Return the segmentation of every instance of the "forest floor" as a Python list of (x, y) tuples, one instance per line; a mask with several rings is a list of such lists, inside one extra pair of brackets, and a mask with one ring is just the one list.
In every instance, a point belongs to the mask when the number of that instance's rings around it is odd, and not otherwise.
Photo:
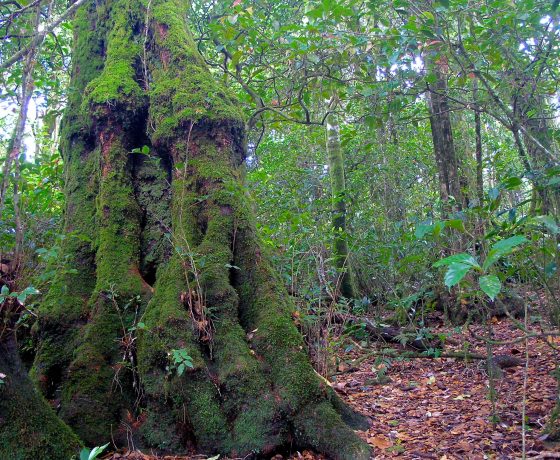
[[(528, 458), (560, 458), (560, 446), (547, 445), (542, 430), (554, 404), (556, 395), (556, 384), (553, 374), (556, 352), (544, 342), (534, 339), (529, 340), (527, 369), (525, 373), (525, 341), (511, 344), (514, 339), (523, 335), (509, 320), (493, 320), (494, 340), (511, 342), (507, 345), (494, 346), (493, 355), (512, 355), (521, 359), (522, 365), (504, 369), (502, 378), (495, 380), (495, 427), (492, 423), (492, 403), (490, 399), (489, 382), (485, 361), (466, 361), (452, 358), (392, 360), (387, 367), (374, 356), (361, 362), (357, 370), (340, 374), (332, 384), (347, 402), (371, 418), (373, 424), (368, 431), (360, 434), (374, 449), (375, 458), (430, 459), (444, 460), (461, 459), (508, 459), (521, 458), (522, 446), (522, 415), (524, 395), (526, 402), (526, 450)], [(451, 335), (452, 342), (459, 344), (470, 343), (470, 353), (486, 354), (486, 347), (464, 330)], [(477, 335), (484, 335), (485, 326), (470, 326)], [(359, 355), (370, 350), (348, 356), (347, 363), (351, 366), (352, 360), (360, 360)], [(435, 332), (450, 333), (449, 329), (441, 324)], [(382, 379), (376, 376), (381, 369)], [(525, 374), (527, 378), (524, 391)]]
[[(493, 355), (514, 355), (520, 360), (520, 365), (504, 369), (502, 378), (495, 379), (495, 425), (492, 424), (493, 403), (490, 399), (489, 382), (485, 360), (469, 361), (453, 358), (379, 359), (381, 352), (389, 347), (394, 351), (399, 345), (375, 343), (368, 347), (358, 347), (340, 357), (339, 372), (331, 379), (333, 386), (344, 400), (371, 419), (371, 429), (358, 434), (371, 445), (376, 459), (426, 459), (445, 460), (512, 459), (521, 458), (522, 446), (522, 411), (525, 398), (526, 430), (525, 439), (527, 459), (560, 458), (560, 446), (549, 445), (542, 433), (556, 397), (556, 386), (553, 374), (556, 352), (541, 340), (529, 339), (527, 369), (524, 340), (514, 342), (523, 335), (508, 319), (498, 320), (493, 318), (494, 339), (510, 343), (493, 347)], [(445, 326), (441, 318), (435, 317), (431, 325), (435, 333), (446, 333), (458, 352), (468, 342), (470, 353), (486, 354), (486, 346), (474, 338), (468, 331)], [(135, 451), (103, 457), (112, 459), (145, 460), (158, 458)], [(290, 459), (311, 460), (324, 460), (323, 456), (304, 451), (293, 453)], [(474, 325), (469, 329), (477, 335), (484, 335), (486, 325)], [(158, 459), (172, 460), (190, 458), (171, 456)], [(448, 344), (445, 351), (452, 351), (454, 347)], [(280, 460), (283, 456), (276, 456), (273, 460)], [(190, 460), (205, 458), (198, 456)]]

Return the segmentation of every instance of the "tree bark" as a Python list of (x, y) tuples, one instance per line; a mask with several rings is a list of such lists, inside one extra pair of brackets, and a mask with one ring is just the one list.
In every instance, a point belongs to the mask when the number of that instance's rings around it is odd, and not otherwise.
[(475, 106), (474, 110), (475, 126), (475, 146), (476, 168), (476, 189), (478, 202), (479, 206), (482, 206), (484, 198), (483, 162), (482, 135), (480, 111), (478, 100), (478, 83), (475, 77), (473, 80), (473, 101)]
[[(134, 438), (134, 444), (161, 452), (181, 453), (188, 450), (244, 456), (268, 455), (294, 446), (309, 447), (337, 459), (369, 459), (369, 448), (349, 427), (367, 427), (367, 420), (344, 405), (311, 367), (300, 335), (291, 318), (293, 306), (256, 235), (249, 198), (244, 190), (245, 121), (235, 99), (213, 78), (197, 51), (186, 21), (187, 2), (180, 0), (153, 0), (146, 5), (138, 0), (108, 0), (79, 8), (75, 24), (75, 51), (69, 104), (62, 131), (67, 195), (65, 254), (69, 268), (61, 270), (41, 308), (38, 351), (32, 374), (47, 398), (59, 400), (61, 418), (89, 445)], [(189, 359), (177, 362), (177, 352)], [(131, 152), (144, 146), (144, 154)]]
[(438, 68), (441, 64), (437, 62), (431, 63), (431, 58), (427, 56), (427, 61), (432, 68), (436, 79), (435, 84), (429, 87), (428, 95), (430, 122), (436, 162), (438, 170), (438, 174), (440, 187), (440, 198), (444, 207), (449, 209), (450, 200), (452, 197), (455, 205), (450, 208), (461, 209), (462, 205), (462, 196), (460, 184), (459, 166), (454, 146), (449, 104), (446, 97), (447, 89), (447, 83), (444, 73)]
[(338, 290), (343, 297), (350, 299), (355, 297), (349, 260), (349, 254), (347, 238), (346, 215), (346, 190), (344, 164), (344, 159), (340, 141), (340, 129), (336, 115), (332, 114), (328, 116), (326, 129), (327, 133), (327, 146), (329, 170), (331, 181), (332, 211), (333, 215), (332, 223), (334, 235), (333, 248), (333, 253), (335, 265), (339, 273), (339, 277)]
[(547, 186), (545, 177), (541, 177), (546, 169), (556, 165), (550, 161), (549, 157), (542, 147), (552, 152), (554, 144), (550, 136), (546, 112), (544, 109), (544, 102), (542, 98), (534, 94), (524, 94), (530, 90), (524, 87), (521, 93), (516, 95), (514, 107), (520, 114), (521, 123), (525, 128), (526, 133), (523, 137), (523, 141), (528, 158), (533, 168), (532, 173), (536, 175), (535, 183), (537, 187), (538, 194), (541, 199), (541, 210), (542, 214), (549, 214), (556, 217), (560, 211), (560, 190), (558, 186), (554, 187)]

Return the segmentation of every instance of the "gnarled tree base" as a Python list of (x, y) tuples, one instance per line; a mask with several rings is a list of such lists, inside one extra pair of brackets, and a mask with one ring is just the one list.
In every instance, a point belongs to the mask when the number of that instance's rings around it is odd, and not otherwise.
[(77, 275), (62, 269), (42, 307), (39, 347), (32, 375), (48, 397), (60, 397), (60, 416), (86, 444), (97, 445), (113, 440), (165, 453), (180, 453), (191, 449), (202, 453), (238, 456), (264, 456), (293, 447), (309, 447), (340, 460), (368, 460), (369, 448), (348, 425), (364, 427), (368, 421), (345, 406), (311, 367), (302, 338), (291, 318), (294, 307), (256, 237), (251, 202), (244, 189), (245, 122), (236, 102), (208, 71), (187, 28), (188, 2), (180, 0), (100, 0), (81, 8), (77, 14), (74, 66), (62, 149), (67, 172), (66, 255)]

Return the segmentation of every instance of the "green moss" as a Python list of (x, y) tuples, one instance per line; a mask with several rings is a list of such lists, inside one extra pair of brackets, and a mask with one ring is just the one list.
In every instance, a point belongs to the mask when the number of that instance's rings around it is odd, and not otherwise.
[(198, 51), (191, 35), (186, 26), (184, 3), (178, 0), (159, 0), (154, 2), (152, 12), (154, 23), (153, 35), (156, 45), (150, 64), (153, 82), (150, 86), (150, 117), (157, 128), (152, 135), (153, 142), (177, 137), (178, 129), (187, 128), (192, 123), (225, 123), (243, 125), (244, 117), (233, 97), (213, 78)]
[[(133, 1), (117, 0), (112, 4), (111, 15), (111, 31), (108, 35), (107, 53), (102, 73), (90, 81), (86, 88), (83, 109), (87, 111), (91, 110), (89, 106), (93, 107), (93, 113), (104, 114), (105, 110), (98, 111), (94, 106), (118, 103), (121, 110), (130, 111), (136, 111), (143, 103), (144, 92), (136, 80), (136, 73), (135, 66), (140, 58), (142, 50), (141, 44), (134, 41), (139, 37), (132, 32), (136, 24), (141, 22), (140, 14), (141, 8), (140, 3)], [(111, 113), (116, 113), (113, 109)]]
[(143, 224), (141, 235), (140, 252), (142, 256), (140, 264), (141, 273), (153, 272), (156, 267), (167, 260), (172, 249), (169, 239), (166, 235), (171, 227), (171, 216), (169, 212), (171, 204), (171, 192), (167, 173), (158, 158), (152, 158), (145, 155), (137, 155), (134, 177), (134, 183), (136, 199), (140, 207), (144, 212)]
[(333, 460), (369, 460), (371, 453), (367, 444), (355, 435), (353, 431), (344, 424), (341, 419), (339, 414), (335, 412), (331, 405), (327, 401), (309, 408), (294, 417), (294, 434), (299, 445), (304, 445), (309, 446), (321, 452), (328, 453)]
[(102, 64), (102, 45), (106, 31), (102, 20), (97, 25), (97, 14), (103, 19), (103, 11), (98, 11), (95, 3), (89, 3), (77, 11), (74, 22), (75, 38), (72, 81), (67, 110), (61, 128), (61, 149), (64, 160), (66, 205), (64, 229), (66, 236), (61, 246), (62, 255), (56, 262), (60, 267), (39, 310), (39, 335), (38, 348), (31, 376), (45, 394), (52, 393), (71, 361), (84, 319), (88, 313), (88, 300), (95, 286), (94, 253), (93, 242), (95, 238), (95, 197), (97, 190), (98, 157), (91, 149), (87, 140), (86, 127), (89, 122), (79, 112), (83, 90), (89, 81), (99, 74)]
[(4, 384), (0, 386), (0, 458), (18, 460), (67, 460), (78, 453), (80, 446), (80, 441), (64, 423), (58, 418), (45, 399), (36, 392), (26, 374), (22, 372), (23, 366), (18, 357), (14, 339), (11, 344), (7, 344), (11, 339), (4, 336), (0, 342), (0, 367), (6, 375)]
[[(149, 418), (158, 413), (168, 411), (174, 415), (176, 421), (183, 420), (188, 417), (198, 444), (205, 450), (218, 451), (225, 441), (228, 431), (226, 421), (219, 406), (217, 390), (208, 379), (205, 361), (196, 343), (187, 313), (180, 300), (182, 292), (186, 292), (186, 283), (183, 266), (179, 257), (176, 253), (159, 273), (154, 295), (143, 317), (146, 328), (140, 335), (138, 345), (138, 366), (146, 396)], [(168, 370), (169, 360), (168, 353), (173, 349), (186, 349), (193, 361), (194, 369), (182, 376), (178, 376)], [(155, 442), (155, 437), (146, 437), (146, 443)]]
[(241, 316), (246, 330), (257, 330), (253, 339), (253, 349), (265, 359), (270, 369), (271, 376), (282, 399), (283, 409), (289, 414), (298, 413), (305, 405), (322, 400), (325, 394), (324, 386), (313, 370), (306, 354), (302, 337), (290, 318), (293, 307), (286, 300), (286, 295), (282, 292), (280, 282), (262, 254), (256, 262), (254, 258), (256, 241), (246, 226), (243, 230), (238, 229), (240, 235), (235, 262), (240, 268), (238, 291), (243, 302), (241, 309)]
[(250, 217), (250, 210), (242, 208), (238, 217), (238, 226), (235, 264), (241, 268), (238, 277), (238, 290), (241, 300), (241, 316), (246, 330), (257, 330), (253, 339), (253, 348), (267, 363), (271, 378), (275, 384), (275, 389), (281, 400), (280, 405), (294, 427), (298, 445), (309, 446), (318, 451), (327, 453), (335, 459), (369, 459), (369, 448), (348, 427), (341, 417), (359, 428), (365, 428), (368, 421), (345, 407), (319, 378), (310, 365), (301, 336), (291, 320), (291, 314), (293, 307), (281, 287), (281, 283), (269, 265), (267, 255), (262, 253)]
[(106, 41), (107, 27), (109, 23), (108, 13), (105, 2), (88, 2), (76, 12), (73, 23), (74, 37), (74, 44), (72, 56), (73, 69), (72, 74), (72, 80), (68, 90), (68, 103), (61, 129), (62, 151), (65, 160), (76, 154), (73, 143), (76, 137), (80, 137), (89, 126), (91, 121), (88, 116), (83, 114), (80, 110), (84, 91), (88, 83), (99, 75), (103, 67), (103, 58), (104, 52), (103, 45)]

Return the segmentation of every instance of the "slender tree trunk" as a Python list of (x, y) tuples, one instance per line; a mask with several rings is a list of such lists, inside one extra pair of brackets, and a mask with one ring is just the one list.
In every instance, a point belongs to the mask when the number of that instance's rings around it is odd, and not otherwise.
[[(0, 218), (4, 218), (3, 214), (6, 197), (10, 181), (10, 176), (12, 165), (17, 159), (22, 152), (26, 124), (29, 105), (35, 86), (33, 75), (37, 52), (36, 46), (32, 46), (29, 50), (23, 68), (21, 87), (20, 109), (12, 137), (8, 146), (7, 153), (2, 172), (2, 181), (0, 184)], [(41, 2), (36, 6), (36, 12), (33, 24), (33, 33), (38, 35), (41, 17)]]
[(553, 142), (550, 137), (549, 128), (544, 107), (544, 101), (540, 98), (534, 95), (521, 94), (517, 97), (516, 106), (521, 114), (521, 122), (526, 129), (527, 135), (522, 136), (528, 158), (534, 169), (533, 173), (537, 174), (536, 184), (542, 207), (541, 212), (549, 215), (558, 216), (560, 212), (560, 189), (558, 186), (554, 189), (546, 184), (547, 180), (545, 177), (541, 177), (547, 168), (555, 165), (550, 162), (548, 155), (543, 150), (541, 146), (550, 151), (554, 151)]
[[(244, 192), (245, 121), (235, 99), (210, 74), (189, 32), (185, 15), (189, 3), (181, 0), (153, 0), (146, 5), (139, 0), (108, 0), (80, 8), (75, 23), (75, 53), (69, 104), (62, 131), (67, 196), (65, 253), (69, 266), (60, 271), (40, 311), (39, 346), (32, 375), (48, 398), (59, 400), (61, 417), (87, 444), (99, 444), (113, 439), (119, 444), (132, 437), (136, 445), (162, 452), (184, 452), (189, 448), (205, 453), (222, 453), (236, 456), (267, 455), (295, 446), (308, 446), (337, 459), (369, 459), (369, 448), (349, 427), (367, 427), (366, 419), (348, 408), (313, 370), (304, 349), (303, 339), (291, 319), (293, 307), (258, 240), (249, 201)], [(145, 145), (150, 156), (130, 152)]]
[(480, 112), (478, 102), (478, 83), (475, 77), (473, 81), (473, 101), (475, 105), (474, 113), (475, 121), (475, 146), (476, 168), (476, 188), (478, 201), (479, 205), (482, 205), (484, 197), (483, 163), (483, 157), (482, 136)]
[(449, 202), (452, 196), (456, 207), (455, 208), (461, 209), (462, 205), (462, 197), (459, 173), (459, 167), (454, 146), (449, 104), (446, 97), (447, 89), (447, 82), (444, 74), (438, 67), (440, 63), (431, 64), (436, 77), (436, 81), (433, 87), (429, 87), (428, 98), (429, 102), (430, 122), (440, 186), (440, 198), (445, 208), (449, 208)]
[(336, 267), (339, 273), (339, 290), (341, 295), (346, 298), (350, 299), (355, 297), (349, 260), (349, 254), (347, 238), (346, 215), (346, 191), (344, 165), (344, 159), (340, 141), (340, 131), (338, 121), (336, 115), (331, 114), (327, 121), (327, 146), (329, 171), (331, 182), (333, 222), (332, 220), (334, 235), (333, 250)]

